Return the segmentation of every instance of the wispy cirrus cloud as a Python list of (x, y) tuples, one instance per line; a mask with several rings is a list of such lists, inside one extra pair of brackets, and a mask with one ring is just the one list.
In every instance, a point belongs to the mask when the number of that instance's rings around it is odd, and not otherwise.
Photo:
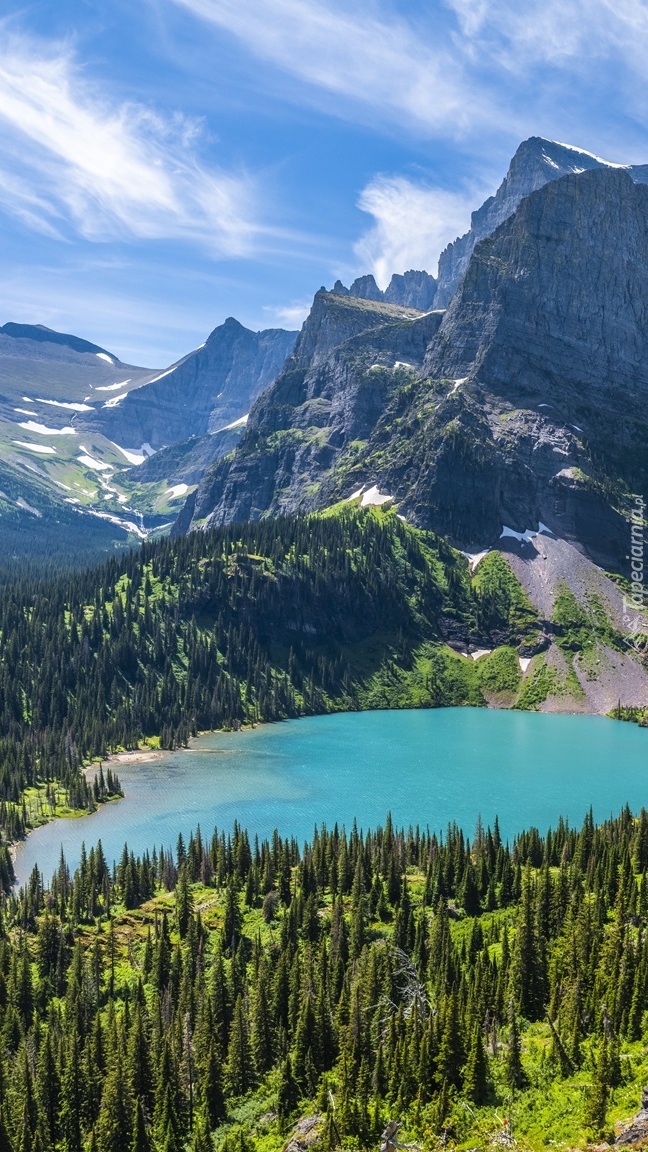
[(447, 7), (456, 13), (467, 50), (470, 46), (475, 54), (488, 47), (497, 61), (516, 71), (538, 63), (546, 63), (557, 69), (568, 66), (571, 72), (590, 69), (592, 58), (622, 58), (626, 64), (643, 69), (648, 59), (648, 10), (644, 0), (529, 0), (521, 5), (515, 0), (446, 0)]
[(385, 288), (393, 272), (403, 272), (413, 268), (435, 271), (439, 254), (445, 245), (469, 226), (471, 208), (483, 198), (483, 192), (474, 187), (460, 191), (451, 191), (421, 183), (399, 176), (378, 176), (364, 188), (357, 205), (374, 218), (374, 224), (355, 244), (358, 267), (372, 271), (380, 287)]
[(312, 94), (319, 91), (342, 99), (338, 111), (349, 105), (362, 115), (363, 108), (391, 125), (406, 126), (424, 134), (456, 137), (499, 116), (502, 121), (516, 120), (515, 111), (498, 106), (497, 100), (484, 89), (476, 91), (466, 81), (460, 56), (448, 39), (425, 30), (369, 0), (360, 0), (352, 7), (338, 0), (245, 0), (170, 0), (177, 5), (238, 38), (249, 52), (309, 86)]
[(263, 311), (267, 316), (269, 323), (293, 330), (299, 329), (309, 313), (312, 303), (312, 296), (299, 301), (292, 301), (288, 304), (283, 306), (264, 306)]
[(197, 124), (179, 117), (166, 118), (141, 105), (111, 100), (78, 66), (70, 49), (6, 34), (0, 48), (0, 204), (30, 226), (50, 235), (66, 236), (71, 230), (92, 241), (120, 238), (184, 240), (199, 243), (216, 255), (246, 255), (263, 231), (258, 222), (256, 188), (250, 176), (219, 170), (201, 163), (196, 151)]
[[(419, 137), (468, 144), (476, 152), (539, 132), (582, 139), (596, 151), (622, 134), (621, 148), (637, 142), (636, 123), (643, 122), (645, 74), (648, 63), (648, 7), (645, 0), (491, 0), (433, 0), (426, 6), (403, 5), (394, 0), (357, 0), (353, 6), (338, 0), (217, 0), (159, 0), (163, 5), (180, 8), (236, 38), (246, 53), (269, 66), (265, 83), (272, 89), (272, 71), (289, 79), (293, 89), (280, 88), (298, 103), (313, 103), (342, 117), (393, 132), (395, 128)], [(616, 108), (616, 123), (608, 128), (601, 115), (613, 103)]]

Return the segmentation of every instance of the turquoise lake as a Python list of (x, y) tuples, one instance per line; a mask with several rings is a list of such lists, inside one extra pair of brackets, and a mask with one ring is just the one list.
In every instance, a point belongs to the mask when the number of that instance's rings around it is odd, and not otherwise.
[(478, 814), (487, 825), (498, 815), (503, 836), (510, 837), (533, 823), (544, 831), (562, 815), (578, 825), (591, 803), (596, 819), (604, 819), (627, 803), (635, 810), (648, 805), (648, 730), (596, 716), (566, 716), (460, 708), (452, 709), (367, 712), (308, 718), (270, 725), (236, 734), (217, 734), (199, 738), (190, 749), (167, 754), (155, 761), (118, 765), (118, 774), (127, 795), (84, 818), (56, 821), (33, 832), (17, 850), (17, 877), (23, 883), (36, 863), (48, 882), (63, 850), (72, 869), (78, 864), (82, 842), (88, 847), (101, 839), (109, 863), (118, 858), (125, 842), (137, 853), (154, 846), (175, 846), (179, 831), (186, 837), (198, 825), (210, 836), (215, 824), (228, 831), (235, 820), (263, 837), (277, 827), (281, 833), (308, 839), (316, 823), (377, 826), (390, 810), (397, 825), (419, 824), (440, 832), (454, 819), (472, 836)]

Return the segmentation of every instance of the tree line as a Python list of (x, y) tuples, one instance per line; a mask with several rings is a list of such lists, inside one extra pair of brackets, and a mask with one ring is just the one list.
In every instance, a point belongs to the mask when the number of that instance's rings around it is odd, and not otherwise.
[(470, 1114), (525, 1098), (531, 1067), (524, 1034), (531, 1024), (542, 1021), (549, 1041), (542, 1061), (544, 1084), (562, 1084), (585, 1071), (584, 1092), (577, 1092), (583, 1131), (604, 1131), (611, 1096), (624, 1078), (623, 1046), (646, 1037), (648, 998), (648, 813), (633, 817), (627, 808), (616, 818), (596, 827), (590, 813), (578, 831), (563, 822), (544, 836), (532, 828), (509, 844), (480, 822), (472, 841), (455, 825), (442, 837), (417, 829), (397, 830), (390, 819), (374, 832), (319, 829), (304, 847), (277, 834), (261, 844), (236, 825), (231, 835), (179, 837), (175, 852), (161, 847), (136, 857), (126, 846), (119, 861), (109, 865), (100, 844), (88, 851), (72, 877), (64, 858), (47, 888), (36, 868), (23, 891), (5, 900), (0, 925), (0, 1148), (21, 1152), (212, 1152), (215, 1137), (227, 1152), (252, 1152), (259, 1130), (279, 1148), (294, 1117), (317, 1108), (324, 1118), (321, 1145), (328, 1151), (349, 1140), (356, 1146), (372, 1147), (389, 1116), (398, 1116), (423, 1140), (459, 1138)]
[[(394, 660), (407, 663), (416, 644), (448, 634), (466, 637), (496, 633), (500, 643), (520, 632), (519, 591), (502, 558), (489, 579), (473, 585), (464, 559), (436, 536), (409, 528), (395, 516), (350, 510), (336, 514), (241, 525), (149, 544), (88, 571), (47, 579), (34, 576), (0, 588), (0, 825), (9, 840), (24, 833), (26, 818), (21, 801), (25, 788), (56, 781), (65, 788), (68, 805), (83, 808), (94, 802), (79, 766), (116, 748), (135, 748), (144, 737), (158, 737), (163, 749), (185, 744), (198, 731), (360, 706), (363, 683)], [(444, 681), (442, 672), (427, 688), (427, 704), (466, 703), (465, 686)], [(370, 637), (379, 642), (374, 666), (368, 668), (357, 654), (361, 643)]]

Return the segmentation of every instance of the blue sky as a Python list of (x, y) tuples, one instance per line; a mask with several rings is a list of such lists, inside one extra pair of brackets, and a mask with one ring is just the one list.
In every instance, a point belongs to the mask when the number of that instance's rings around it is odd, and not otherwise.
[(6, 8), (0, 20), (0, 319), (38, 322), (90, 338), (131, 362), (162, 367), (195, 346), (229, 314), (254, 327), (298, 327), (316, 288), (372, 270), (384, 285), (391, 273), (422, 266), (434, 273), (440, 248), (468, 226), (470, 211), (495, 190), (520, 139), (535, 134), (569, 142), (619, 162), (648, 162), (648, 5), (642, 0), (361, 0), (127, 0), (38, 0)]

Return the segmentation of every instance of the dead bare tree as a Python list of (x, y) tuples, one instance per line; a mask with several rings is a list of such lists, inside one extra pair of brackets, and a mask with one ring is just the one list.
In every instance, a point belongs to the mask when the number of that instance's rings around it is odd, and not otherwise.
[(401, 1123), (391, 1120), (387, 1125), (381, 1136), (381, 1141), (380, 1152), (397, 1152), (402, 1149), (417, 1150), (420, 1152), (420, 1146), (416, 1144), (410, 1144), (400, 1143), (397, 1139), (397, 1134), (402, 1126)]

